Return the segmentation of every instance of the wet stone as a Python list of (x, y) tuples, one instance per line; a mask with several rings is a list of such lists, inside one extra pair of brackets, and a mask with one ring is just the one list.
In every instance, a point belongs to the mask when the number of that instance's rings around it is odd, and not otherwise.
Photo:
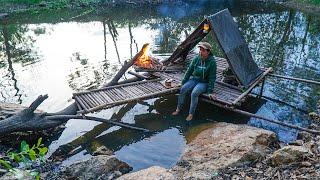
[(302, 146), (303, 145), (303, 141), (301, 140), (295, 140), (297, 141), (290, 142), (289, 145)]
[(299, 162), (303, 161), (303, 159), (308, 157), (312, 157), (312, 154), (308, 148), (301, 146), (294, 146), (290, 145), (285, 147), (284, 147), (274, 152), (270, 158), (272, 164), (276, 166), (279, 165), (284, 165), (289, 164), (295, 162)]
[(307, 132), (301, 131), (298, 133), (297, 139), (300, 140), (302, 140), (306, 142), (310, 141), (312, 138), (311, 134)]
[(119, 160), (114, 156), (98, 155), (100, 156), (94, 156), (92, 157), (88, 160), (78, 162), (71, 165), (60, 171), (59, 174), (53, 173), (48, 174), (45, 178), (44, 176), (43, 179), (77, 179), (81, 180), (88, 179), (114, 179), (118, 177), (123, 174), (130, 172), (133, 169), (127, 164)]
[[(212, 172), (217, 172), (222, 168), (232, 165), (240, 165), (245, 167), (249, 164), (264, 158), (271, 148), (277, 144), (276, 136), (273, 132), (244, 125), (238, 125), (226, 123), (215, 123), (213, 127), (203, 131), (189, 143), (185, 153), (182, 157), (180, 161), (172, 170), (175, 176), (182, 179), (207, 179), (214, 178), (216, 175)], [(242, 178), (245, 177), (244, 173)]]
[(113, 155), (113, 152), (104, 146), (101, 146), (97, 148), (92, 154), (93, 156), (104, 155)]
[(152, 166), (152, 167), (135, 172), (127, 174), (124, 175), (118, 178), (118, 180), (136, 180), (140, 179), (145, 180), (160, 180), (158, 179), (165, 180), (174, 180), (175, 178), (172, 173), (168, 170), (162, 167), (156, 166)]

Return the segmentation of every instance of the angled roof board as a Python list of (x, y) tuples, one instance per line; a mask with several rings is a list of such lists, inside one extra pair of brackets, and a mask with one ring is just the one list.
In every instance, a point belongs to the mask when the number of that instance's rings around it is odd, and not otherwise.
[(241, 34), (239, 29), (228, 9), (226, 9), (208, 17), (206, 17), (210, 20), (212, 30), (227, 58), (229, 64), (232, 70), (237, 77), (237, 78), (244, 87), (248, 87), (262, 72), (254, 61), (247, 45), (244, 38)]

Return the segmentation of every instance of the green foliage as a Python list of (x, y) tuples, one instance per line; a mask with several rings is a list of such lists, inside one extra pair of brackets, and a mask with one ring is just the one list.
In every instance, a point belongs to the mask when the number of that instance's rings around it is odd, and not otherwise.
[(301, 3), (305, 3), (317, 5), (320, 5), (320, 0), (296, 0)]
[[(42, 163), (43, 162), (45, 161), (44, 157), (48, 150), (48, 148), (43, 145), (42, 142), (42, 138), (39, 138), (36, 144), (35, 144), (30, 148), (29, 143), (28, 145), (26, 141), (22, 141), (20, 145), (20, 152), (14, 152), (10, 151), (5, 154), (7, 155), (1, 156), (0, 157), (0, 165), (12, 172), (17, 176), (19, 176), (19, 172), (21, 172), (17, 169), (13, 168), (13, 163), (22, 163), (27, 164), (31, 161), (32, 162), (36, 160), (36, 159), (40, 159)], [(26, 171), (30, 173), (30, 175), (31, 175), (37, 179), (39, 179), (40, 175), (39, 172), (38, 172), (31, 170)]]
[(80, 6), (90, 6), (91, 4), (95, 4), (103, 2), (100, 0), (1, 0), (0, 3), (1, 6), (6, 6), (10, 5), (11, 6), (15, 6), (19, 7), (19, 5), (35, 6), (41, 4), (45, 4), (47, 8), (52, 9), (60, 9), (69, 7)]

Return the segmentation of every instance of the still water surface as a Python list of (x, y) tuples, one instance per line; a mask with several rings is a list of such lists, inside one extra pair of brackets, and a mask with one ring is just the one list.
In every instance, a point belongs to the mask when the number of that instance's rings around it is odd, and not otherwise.
[[(98, 87), (112, 77), (124, 61), (131, 58), (146, 43), (151, 43), (153, 54), (166, 57), (201, 21), (203, 17), (228, 7), (238, 23), (257, 63), (263, 67), (274, 67), (275, 73), (279, 74), (317, 80), (320, 76), (320, 17), (274, 6), (258, 5), (254, 7), (228, 1), (224, 4), (209, 0), (209, 4), (184, 3), (175, 5), (162, 5), (143, 8), (111, 8), (107, 10), (89, 10), (70, 12), (63, 11), (16, 14), (0, 24), (0, 101), (28, 105), (40, 94), (48, 94), (49, 98), (39, 108), (49, 112), (61, 110), (72, 102), (72, 92)], [(169, 115), (175, 108), (177, 98), (173, 95), (120, 106), (93, 114), (99, 117), (120, 119), (124, 122), (131, 123), (154, 131), (154, 133), (146, 134), (95, 122), (70, 120), (65, 129), (49, 147), (49, 155), (58, 149), (67, 149), (72, 146), (77, 151), (62, 164), (67, 165), (75, 161), (90, 157), (90, 152), (103, 145), (114, 151), (118, 158), (130, 164), (136, 171), (156, 164), (168, 168), (173, 166), (181, 155), (184, 149), (194, 136), (208, 125), (207, 119), (237, 123), (245, 123), (274, 131), (282, 141), (287, 142), (296, 139), (296, 131), (252, 118), (250, 119), (203, 103), (199, 103), (199, 109), (192, 124), (185, 124), (186, 109), (181, 116), (173, 117)], [(306, 127), (310, 122), (306, 113), (315, 109), (316, 101), (319, 97), (319, 87), (291, 81), (268, 78), (263, 94), (272, 99), (264, 100), (254, 99), (243, 108), (257, 114)], [(221, 52), (215, 47), (214, 54), (221, 56)], [(213, 39), (209, 37), (205, 40), (214, 44)], [(286, 101), (288, 104), (280, 103), (274, 100)], [(254, 91), (259, 92), (258, 88)]]

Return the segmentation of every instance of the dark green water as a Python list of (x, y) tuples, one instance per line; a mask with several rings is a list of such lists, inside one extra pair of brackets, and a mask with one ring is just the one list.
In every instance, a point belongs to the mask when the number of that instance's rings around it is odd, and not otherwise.
[[(245, 37), (256, 62), (263, 67), (272, 67), (279, 74), (316, 80), (320, 79), (320, 17), (274, 6), (237, 4), (232, 1), (221, 3), (209, 0), (210, 4), (196, 3), (182, 3), (174, 5), (163, 5), (140, 8), (123, 8), (117, 7), (106, 9), (76, 11), (70, 12), (61, 10), (53, 12), (39, 12), (11, 15), (9, 19), (0, 22), (0, 101), (28, 105), (40, 94), (48, 94), (49, 98), (39, 107), (50, 113), (64, 108), (71, 102), (72, 92), (98, 87), (113, 76), (125, 60), (129, 59), (146, 43), (151, 43), (153, 54), (166, 57), (202, 20), (203, 16), (212, 14), (224, 8), (229, 8)], [(282, 141), (288, 142), (296, 138), (296, 131), (255, 119), (250, 119), (200, 102), (195, 119), (190, 125), (183, 120), (187, 114), (186, 109), (181, 116), (175, 117), (169, 115), (175, 108), (177, 96), (167, 96), (105, 110), (94, 115), (105, 118), (118, 118), (122, 121), (153, 130), (155, 133), (145, 134), (96, 122), (71, 120), (66, 124), (66, 128), (49, 147), (51, 155), (57, 148), (65, 150), (78, 149), (62, 164), (67, 165), (77, 160), (88, 158), (93, 150), (103, 145), (113, 150), (118, 158), (130, 164), (136, 170), (154, 165), (159, 165), (167, 168), (173, 166), (181, 155), (188, 142), (209, 123), (207, 119), (226, 122), (245, 123), (274, 131)], [(291, 81), (268, 78), (264, 91), (264, 95), (273, 99), (287, 102), (287, 104), (279, 103), (273, 100), (263, 100), (253, 99), (244, 108), (254, 113), (301, 126), (306, 126), (310, 123), (306, 112), (313, 111), (319, 96), (319, 86), (315, 86)], [(217, 57), (222, 55), (219, 50), (214, 50)], [(215, 43), (209, 36), (206, 40)]]

